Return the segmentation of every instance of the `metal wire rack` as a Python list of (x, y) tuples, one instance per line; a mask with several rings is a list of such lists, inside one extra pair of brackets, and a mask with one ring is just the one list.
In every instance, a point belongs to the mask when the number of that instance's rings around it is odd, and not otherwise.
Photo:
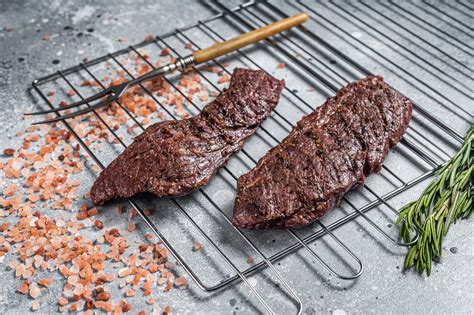
[[(358, 217), (366, 221), (390, 243), (397, 246), (409, 245), (391, 236), (366, 214), (377, 206), (385, 206), (397, 215), (397, 210), (389, 204), (389, 200), (433, 175), (437, 169), (450, 155), (430, 139), (417, 124), (412, 124), (399, 145), (401, 154), (414, 159), (411, 163), (424, 165), (424, 172), (407, 181), (387, 163), (383, 166), (383, 172), (397, 183), (394, 188), (382, 194), (375, 187), (377, 182), (370, 188), (368, 183), (355, 191), (359, 194), (368, 194), (370, 201), (362, 206), (355, 205), (348, 197), (343, 199), (353, 211), (328, 223), (326, 219), (318, 220), (306, 234), (296, 230), (277, 231), (281, 235), (286, 235), (291, 241), (291, 245), (269, 255), (258, 245), (254, 235), (250, 236), (232, 225), (225, 210), (218, 204), (204, 188), (194, 192), (208, 201), (226, 223), (226, 228), (230, 229), (260, 257), (260, 261), (251, 267), (241, 268), (201, 226), (189, 211), (175, 198), (170, 199), (174, 207), (181, 213), (221, 259), (227, 263), (234, 273), (214, 284), (206, 284), (195, 271), (191, 262), (183, 256), (145, 213), (136, 199), (127, 200), (200, 289), (209, 292), (217, 291), (242, 280), (269, 313), (275, 312), (265, 298), (249, 282), (249, 276), (265, 268), (269, 269), (296, 305), (300, 314), (303, 306), (297, 294), (280, 273), (274, 263), (300, 249), (305, 250), (333, 276), (343, 280), (354, 280), (363, 273), (363, 263), (351, 249), (336, 235), (335, 230)], [(86, 74), (102, 88), (106, 88), (91, 68), (104, 63), (112, 63), (133, 79), (133, 70), (120, 58), (130, 58), (130, 53), (153, 68), (153, 64), (143, 51), (147, 49), (161, 49), (166, 47), (176, 56), (180, 56), (179, 48), (173, 42), (190, 43), (194, 49), (200, 49), (204, 42), (226, 40), (213, 24), (220, 23), (239, 32), (253, 29), (288, 15), (269, 1), (251, 1), (230, 9), (217, 0), (208, 5), (221, 11), (214, 16), (191, 25), (123, 49), (38, 79), (33, 82), (33, 88), (50, 108), (54, 108), (47, 96), (44, 86), (53, 81), (73, 90), (80, 99), (85, 99), (84, 91), (69, 77), (80, 72)], [(352, 76), (359, 77), (373, 74), (369, 70), (306, 27), (302, 26), (296, 29), (267, 40), (259, 45), (266, 54), (277, 55), (288, 61), (288, 65), (306, 80), (317, 83), (320, 94), (334, 94), (338, 89), (352, 80)], [(356, 16), (344, 7), (332, 2), (321, 5), (331, 5), (344, 14), (367, 27), (377, 36), (383, 37), (390, 46), (434, 75), (443, 76), (443, 82), (464, 95), (471, 95), (470, 87), (458, 78), (406, 48)], [(448, 97), (393, 61), (387, 58), (316, 11), (306, 2), (298, 1), (288, 3), (298, 10), (306, 10), (314, 17), (325, 22), (324, 28), (330, 27), (352, 38), (360, 45), (368, 49), (418, 84), (435, 94), (447, 104), (458, 108), (463, 114), (471, 115)], [(351, 273), (341, 273), (335, 266), (324, 259), (309, 245), (327, 234), (347, 255)], [(445, 124), (420, 105), (415, 104), (414, 119), (426, 121), (456, 145), (462, 141), (462, 136), (453, 129)], [(296, 90), (286, 86), (284, 93), (290, 111), (295, 108), (296, 113), (308, 113), (316, 109)], [(79, 135), (67, 121), (61, 121), (96, 164), (103, 169), (104, 163), (93, 150)], [(294, 124), (280, 105), (269, 119), (285, 133)], [(391, 3), (399, 12), (431, 33), (435, 27), (395, 3)], [(245, 48), (232, 57), (253, 68), (266, 70)], [(264, 123), (255, 137), (265, 136), (270, 141), (266, 150), (282, 139)], [(140, 85), (144, 92), (172, 119), (177, 119), (173, 112), (145, 86)], [(126, 147), (126, 143), (97, 111), (92, 114), (101, 122), (121, 146)], [(437, 28), (448, 41), (464, 52), (473, 48)], [(172, 79), (165, 78), (166, 82), (177, 92), (189, 101), (193, 110), (200, 111), (199, 105), (180, 90)], [(251, 168), (259, 159), (246, 146), (237, 156), (249, 161)], [(217, 92), (221, 90), (210, 76), (198, 67), (194, 71)], [(362, 5), (373, 18), (390, 18), (361, 1), (359, 4), (347, 3), (351, 6)], [(463, 75), (469, 75), (470, 69), (449, 55), (452, 59), (451, 68)], [(145, 129), (136, 116), (121, 103), (116, 103), (139, 128)], [(230, 167), (226, 166), (220, 172), (235, 181), (240, 175)], [(227, 67), (218, 59), (211, 63), (222, 71), (230, 73)], [(335, 67), (336, 62), (351, 70), (349, 74)], [(407, 32), (412, 32), (396, 21), (390, 21)], [(317, 42), (320, 47), (311, 46), (308, 42)], [(434, 50), (439, 49), (427, 42)]]

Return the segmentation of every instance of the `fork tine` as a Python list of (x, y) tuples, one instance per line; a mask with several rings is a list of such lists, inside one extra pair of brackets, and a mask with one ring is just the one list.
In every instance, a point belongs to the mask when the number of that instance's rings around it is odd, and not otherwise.
[(80, 101), (72, 103), (63, 107), (51, 109), (49, 110), (40, 111), (36, 112), (24, 113), (24, 115), (37, 115), (46, 114), (50, 113), (57, 112), (82, 105), (92, 101), (94, 101), (108, 94), (110, 94), (111, 90), (112, 89), (106, 89), (102, 91), (84, 99)]
[(59, 117), (54, 118), (42, 121), (32, 123), (32, 125), (36, 125), (40, 124), (49, 123), (55, 122), (74, 117), (80, 115), (82, 115), (104, 106), (108, 105), (113, 102), (116, 101), (116, 97), (110, 96), (112, 97), (109, 97), (104, 101), (94, 105), (91, 105), (90, 107), (68, 114), (59, 116)]

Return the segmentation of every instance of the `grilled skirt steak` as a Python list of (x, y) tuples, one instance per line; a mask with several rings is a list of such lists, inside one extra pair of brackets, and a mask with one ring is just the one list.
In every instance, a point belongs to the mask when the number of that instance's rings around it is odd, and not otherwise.
[(157, 123), (149, 127), (140, 135), (101, 173), (91, 189), (91, 199), (95, 205), (100, 205), (110, 199), (121, 197), (130, 197), (141, 192), (150, 192), (160, 196), (175, 196), (185, 194), (206, 184), (217, 170), (227, 162), (231, 155), (242, 148), (244, 139), (252, 135), (260, 124), (277, 105), (284, 83), (260, 71), (237, 69), (233, 72), (229, 87), (202, 110), (200, 114), (189, 119), (177, 121), (166, 121)]
[(237, 186), (237, 195), (232, 222), (237, 226), (252, 229), (267, 228), (285, 228), (302, 227), (323, 216), (335, 206), (346, 192), (354, 186), (363, 184), (366, 177), (381, 170), (382, 164), (389, 149), (399, 141), (407, 128), (412, 112), (412, 102), (407, 98), (384, 82), (382, 77), (369, 77), (350, 84), (339, 91), (335, 97), (329, 97), (327, 101), (312, 113), (299, 121), (291, 133), (277, 146), (262, 157), (254, 169), (239, 178)]

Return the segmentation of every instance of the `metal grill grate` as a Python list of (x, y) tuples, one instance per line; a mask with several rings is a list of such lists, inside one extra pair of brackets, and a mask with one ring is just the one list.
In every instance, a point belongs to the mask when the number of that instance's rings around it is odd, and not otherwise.
[[(182, 199), (170, 198), (172, 208), (177, 209), (192, 227), (211, 247), (215, 255), (227, 263), (233, 273), (213, 284), (206, 284), (196, 272), (192, 261), (184, 257), (174, 242), (164, 235), (144, 212), (139, 200), (129, 199), (131, 205), (184, 269), (200, 289), (211, 292), (221, 289), (239, 280), (243, 281), (268, 312), (276, 311), (249, 281), (248, 276), (267, 267), (301, 312), (302, 304), (296, 293), (273, 264), (300, 249), (304, 250), (317, 260), (332, 276), (345, 280), (355, 279), (362, 274), (363, 264), (353, 251), (333, 231), (360, 216), (392, 244), (400, 246), (409, 245), (398, 241), (367, 215), (369, 211), (380, 206), (386, 207), (397, 215), (398, 211), (389, 204), (389, 200), (433, 175), (435, 171), (450, 155), (424, 133), (423, 125), (414, 122), (410, 126), (405, 136), (395, 150), (405, 159), (407, 169), (411, 167), (423, 170), (410, 179), (404, 179), (388, 160), (385, 164), (382, 173), (392, 184), (391, 189), (381, 192), (378, 187), (383, 175), (374, 176), (371, 181), (351, 194), (366, 195), (367, 203), (360, 205), (347, 196), (342, 199), (352, 210), (341, 217), (328, 216), (306, 229), (271, 232), (289, 240), (289, 245), (273, 253), (268, 254), (268, 249), (258, 240), (259, 234), (243, 232), (231, 225), (227, 212), (205, 187)], [(212, 2), (212, 6), (222, 11), (215, 16), (192, 25), (121, 50), (44, 77), (34, 81), (33, 86), (43, 100), (53, 109), (53, 104), (48, 100), (45, 86), (52, 82), (67, 89), (72, 89), (80, 98), (85, 99), (85, 88), (79, 86), (71, 77), (84, 75), (98, 83), (101, 88), (106, 88), (94, 72), (96, 68), (106, 63), (115, 65), (133, 79), (133, 72), (126, 59), (137, 58), (153, 68), (153, 63), (145, 55), (166, 47), (176, 56), (181, 56), (179, 50), (186, 43), (191, 43), (194, 49), (199, 49), (212, 42), (226, 40), (217, 25), (239, 32), (248, 31), (287, 15), (271, 3), (250, 1), (231, 10), (219, 2)], [(324, 99), (355, 78), (372, 74), (369, 70), (337, 49), (317, 34), (303, 26), (259, 44), (260, 52), (271, 58), (282, 58), (288, 62), (287, 67), (297, 73), (303, 82), (317, 85), (318, 98)], [(286, 87), (280, 105), (252, 138), (261, 138), (266, 145), (257, 149), (248, 145), (219, 172), (219, 176), (229, 181), (233, 188), (238, 177), (255, 165), (259, 157), (283, 138), (299, 118), (315, 109), (307, 99), (315, 95), (308, 96), (290, 87)], [(225, 227), (240, 237), (238, 241), (244, 243), (260, 257), (260, 261), (250, 267), (243, 268), (226, 250), (238, 251), (239, 248), (226, 247), (201, 225), (188, 208), (189, 203), (201, 208), (205, 207), (193, 197), (198, 195), (216, 210)], [(395, 49), (415, 63), (422, 61), (427, 70), (434, 75), (443, 75), (443, 82), (465, 95), (469, 95), (470, 89), (463, 81), (424, 59), (365, 22), (345, 7), (330, 3), (322, 6), (329, 5), (338, 10), (338, 14), (344, 15), (369, 28), (375, 35), (380, 36)], [(435, 94), (447, 104), (455, 107), (465, 114), (470, 115), (451, 99), (429, 85), (412, 73), (361, 41), (315, 10), (306, 2), (287, 3), (298, 10), (306, 10), (315, 18), (324, 22), (332, 28), (350, 37), (424, 88)], [(309, 245), (327, 234), (345, 255), (342, 265), (349, 265), (350, 273), (338, 271), (338, 267), (325, 259)], [(414, 120), (427, 121), (430, 127), (456, 145), (462, 141), (462, 136), (419, 105), (415, 104)], [(229, 61), (264, 70), (269, 69), (253, 57), (250, 48), (236, 52)], [(104, 163), (97, 152), (85, 142), (67, 121), (62, 121), (99, 168), (104, 168)], [(126, 140), (96, 110), (92, 113), (122, 147), (126, 147)], [(177, 119), (173, 112), (147, 86), (141, 85), (143, 90), (170, 119)], [(175, 77), (164, 78), (169, 85), (190, 102), (190, 113), (200, 112), (199, 104), (176, 86)], [(424, 21), (394, 3), (394, 7), (408, 19), (431, 31)], [(197, 66), (196, 73), (217, 92), (221, 90), (210, 75)], [(388, 17), (361, 1), (358, 5), (349, 2), (347, 6), (362, 6), (367, 9), (366, 14), (375, 18)], [(116, 102), (130, 120), (143, 130), (147, 127), (125, 106)], [(468, 75), (469, 69), (450, 55), (453, 61), (450, 68), (464, 75)], [(443, 32), (452, 44), (464, 51), (471, 47)], [(218, 60), (210, 63), (230, 74), (228, 67)], [(397, 21), (391, 20), (398, 27), (404, 29)], [(318, 47), (308, 44), (312, 41), (318, 43)], [(233, 159), (241, 162), (232, 163)]]

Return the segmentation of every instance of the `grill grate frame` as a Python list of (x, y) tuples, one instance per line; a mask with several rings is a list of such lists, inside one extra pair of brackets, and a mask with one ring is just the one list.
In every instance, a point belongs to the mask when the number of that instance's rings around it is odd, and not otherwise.
[[(361, 207), (354, 205), (348, 198), (343, 199), (354, 211), (330, 223), (316, 222), (322, 228), (303, 237), (293, 230), (284, 231), (294, 240), (294, 244), (268, 256), (244, 233), (233, 227), (240, 236), (260, 257), (262, 261), (243, 270), (239, 269), (192, 217), (185, 208), (174, 198), (170, 199), (176, 207), (211, 245), (223, 260), (227, 262), (235, 274), (215, 284), (206, 285), (168, 239), (161, 232), (133, 198), (127, 200), (184, 269), (200, 289), (209, 292), (218, 291), (241, 279), (269, 313), (274, 311), (259, 292), (249, 283), (248, 276), (264, 268), (269, 268), (278, 279), (301, 311), (302, 304), (296, 293), (274, 266), (274, 262), (293, 253), (297, 250), (303, 248), (316, 259), (335, 277), (346, 280), (353, 280), (360, 276), (363, 270), (363, 263), (354, 253), (334, 232), (338, 228), (359, 217), (363, 218), (391, 243), (402, 246), (407, 246), (386, 233), (381, 227), (367, 216), (367, 212), (380, 205), (387, 206), (392, 212), (397, 212), (388, 201), (433, 175), (443, 162), (438, 156), (434, 156), (419, 146), (413, 139), (421, 139), (430, 143), (433, 149), (443, 153), (446, 158), (450, 155), (423, 135), (422, 131), (410, 126), (409, 131), (399, 144), (429, 166), (429, 170), (408, 181), (399, 177), (396, 172), (385, 166), (382, 168), (398, 181), (399, 186), (381, 196), (366, 184), (362, 187), (376, 199)], [(145, 41), (127, 48), (38, 79), (33, 82), (33, 88), (50, 108), (54, 106), (48, 99), (42, 86), (49, 82), (60, 80), (80, 97), (85, 98), (68, 76), (84, 70), (102, 88), (106, 88), (89, 68), (105, 62), (112, 62), (133, 78), (132, 73), (118, 57), (132, 53), (153, 67), (139, 50), (151, 45), (162, 48), (166, 47), (179, 57), (179, 52), (167, 41), (172, 38), (188, 41), (196, 48), (201, 47), (185, 33), (196, 29), (213, 39), (222, 40), (226, 39), (210, 26), (210, 22), (221, 21), (228, 24), (230, 19), (250, 30), (271, 21), (265, 18), (261, 8), (274, 12), (282, 18), (287, 15), (271, 3), (250, 1), (230, 10), (220, 2), (214, 1), (213, 5), (221, 10), (217, 15), (187, 27), (157, 37), (152, 41)], [(271, 39), (267, 40), (268, 48), (285, 56), (296, 67), (333, 93), (340, 88), (333, 82), (341, 81), (348, 84), (349, 80), (342, 74), (330, 68), (323, 69), (326, 65), (311, 50), (299, 44), (291, 35), (297, 33), (317, 41), (335, 56), (364, 76), (372, 74), (369, 70), (350, 57), (344, 54), (311, 30), (301, 26), (296, 30), (279, 35), (279, 40)], [(351, 257), (359, 268), (351, 275), (341, 274), (330, 264), (323, 259), (308, 245), (327, 234)], [(425, 118), (455, 144), (462, 143), (462, 136), (419, 105), (415, 104), (414, 111)], [(408, 71), (385, 57), (355, 37), (354, 39), (427, 88), (435, 92), (449, 104), (463, 109), (452, 100), (443, 95)], [(99, 167), (104, 168), (104, 164), (74, 130), (67, 121), (63, 121), (64, 125), (73, 135), (81, 146)], [(321, 19), (350, 36), (346, 31), (334, 24), (302, 1), (298, 1), (292, 5), (301, 10), (307, 10), (314, 17)], [(312, 112), (315, 108), (287, 86), (285, 93)], [(93, 111), (94, 116), (101, 122), (123, 147), (127, 145), (97, 112)], [(197, 193), (202, 194), (221, 214), (224, 220), (230, 223), (225, 211), (201, 188)], [(154, 100), (161, 109), (174, 119), (177, 118), (145, 86), (141, 85), (142, 89)], [(146, 129), (122, 103), (116, 103), (139, 128)], [(263, 70), (263, 67), (256, 62), (243, 50), (236, 53), (255, 67)], [(273, 140), (272, 146), (276, 145), (280, 140), (262, 125), (260, 130)], [(276, 109), (275, 114), (290, 128), (292, 123)], [(218, 91), (220, 89), (197, 68), (196, 72)], [(237, 155), (244, 155), (255, 164), (257, 159), (244, 149)], [(306, 54), (297, 58), (291, 51), (291, 47), (297, 47)], [(238, 176), (225, 166), (220, 172), (225, 172), (236, 180)], [(164, 78), (176, 91), (186, 98), (185, 94), (176, 87), (172, 81)], [(218, 60), (212, 61), (223, 71), (228, 71)], [(189, 99), (194, 108), (199, 112), (199, 106)], [(413, 52), (403, 49), (408, 53), (417, 57)], [(469, 93), (461, 89), (460, 93)], [(458, 46), (465, 45), (459, 41)]]

